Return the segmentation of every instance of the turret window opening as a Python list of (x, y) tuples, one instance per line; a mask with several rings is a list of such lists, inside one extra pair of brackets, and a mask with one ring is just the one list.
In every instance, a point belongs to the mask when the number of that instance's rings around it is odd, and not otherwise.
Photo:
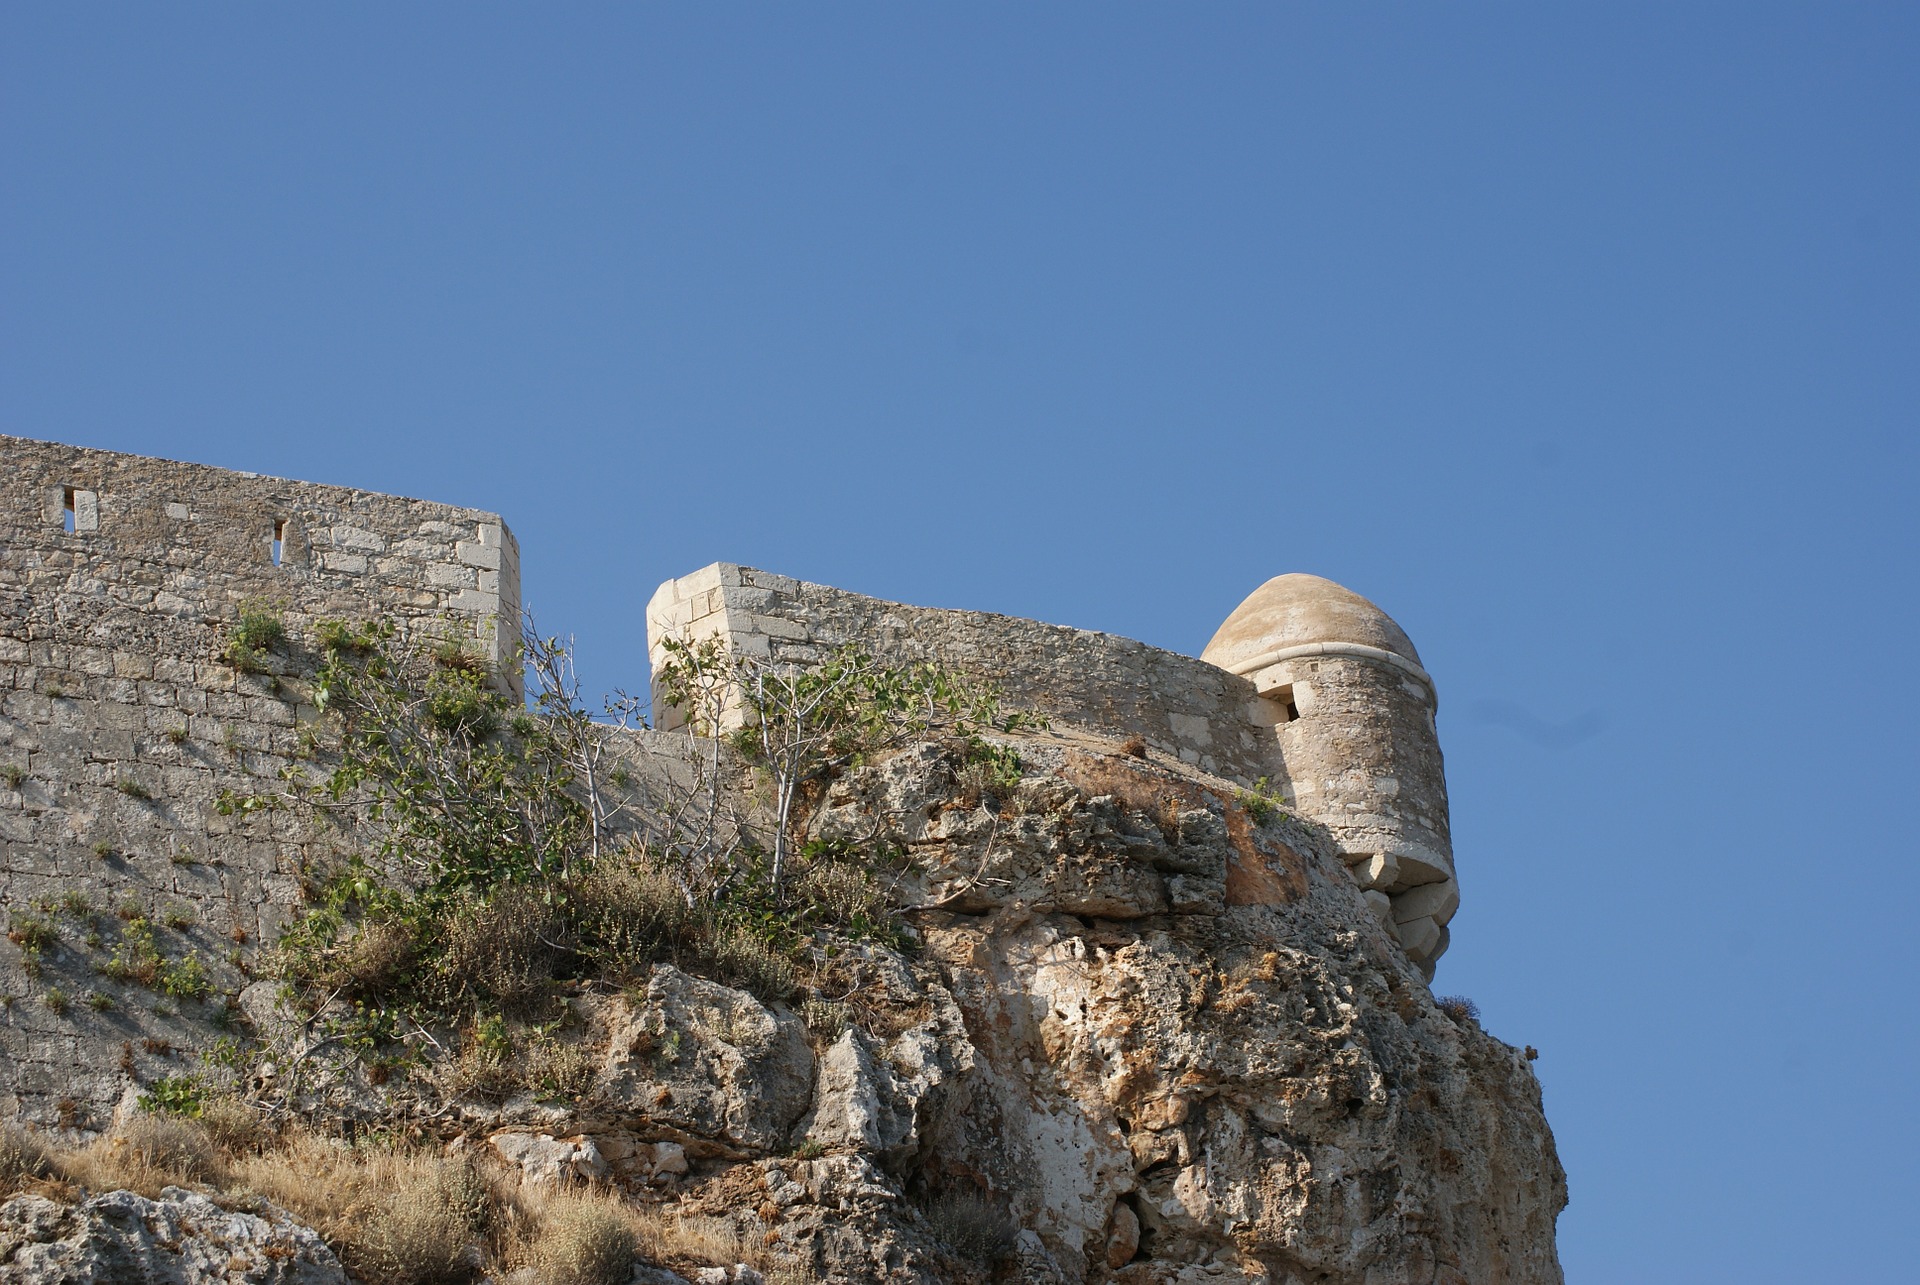
[(76, 532), (76, 492), (74, 487), (65, 487), (63, 493), (63, 528), (64, 532), (71, 534)]
[(1266, 694), (1268, 700), (1272, 700), (1282, 713), (1282, 722), (1297, 721), (1301, 716), (1295, 697), (1293, 685), (1289, 684), (1275, 688)]
[(271, 558), (273, 565), (277, 567), (282, 565), (286, 522), (282, 520), (276, 520), (273, 525), (271, 545)]

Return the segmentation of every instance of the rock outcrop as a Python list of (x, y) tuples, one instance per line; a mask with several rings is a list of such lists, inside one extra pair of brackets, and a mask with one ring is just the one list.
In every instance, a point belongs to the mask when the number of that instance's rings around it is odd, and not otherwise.
[(127, 1191), (112, 1191), (69, 1205), (36, 1195), (20, 1195), (0, 1205), (0, 1282), (11, 1285), (239, 1285), (345, 1285), (349, 1280), (331, 1249), (314, 1232), (269, 1206), (256, 1213), (225, 1209), (201, 1194), (170, 1186), (155, 1200)]
[[(956, 748), (924, 744), (843, 776), (822, 799), (813, 824), (819, 837), (904, 852), (896, 891), (914, 928), (904, 948), (844, 940), (815, 960), (823, 986), (841, 997), (824, 1018), (659, 964), (644, 990), (585, 1003), (599, 1067), (591, 1091), (569, 1109), (548, 1105), (540, 1133), (495, 1136), (495, 1149), (550, 1181), (580, 1176), (580, 1163), (689, 1217), (712, 1219), (816, 1279), (839, 1281), (1265, 1282), (1269, 1285), (1543, 1285), (1561, 1280), (1552, 1234), (1566, 1189), (1529, 1061), (1467, 1018), (1441, 1011), (1392, 930), (1346, 872), (1339, 847), (1315, 825), (1276, 814), (1259, 824), (1225, 781), (1057, 736), (1019, 743), (1029, 773), (1001, 799), (962, 788)], [(527, 1119), (528, 1103), (506, 1104), (496, 1117)]]

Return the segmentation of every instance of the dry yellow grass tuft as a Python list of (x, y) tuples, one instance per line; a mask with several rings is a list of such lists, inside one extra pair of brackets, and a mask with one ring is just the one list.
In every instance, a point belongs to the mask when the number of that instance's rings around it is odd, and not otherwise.
[(602, 1193), (544, 1187), (523, 1189), (515, 1199), (524, 1217), (511, 1257), (522, 1266), (532, 1268), (543, 1285), (625, 1285), (641, 1248), (644, 1217), (616, 1197)]
[(200, 1186), (223, 1200), (265, 1199), (320, 1233), (364, 1285), (451, 1285), (510, 1268), (528, 1268), (541, 1285), (625, 1285), (637, 1260), (692, 1267), (745, 1263), (762, 1271), (773, 1285), (802, 1285), (813, 1277), (788, 1265), (774, 1252), (780, 1237), (762, 1220), (680, 1216), (629, 1202), (604, 1189), (523, 1184), (516, 1173), (489, 1172), (472, 1155), (395, 1142), (351, 1142), (302, 1130), (275, 1132), (238, 1100), (208, 1107), (211, 1119), (138, 1116), (104, 1137), (75, 1147), (56, 1147), (28, 1129), (0, 1125), (0, 1191), (41, 1188), (70, 1199), (77, 1187), (99, 1192), (123, 1187), (153, 1198), (166, 1186)]
[(47, 1176), (52, 1170), (49, 1149), (38, 1135), (15, 1124), (0, 1125), (0, 1195), (9, 1194), (23, 1181)]
[(53, 1170), (65, 1181), (96, 1192), (124, 1188), (152, 1199), (165, 1187), (218, 1182), (226, 1176), (225, 1160), (205, 1130), (189, 1120), (165, 1116), (137, 1116), (108, 1134), (77, 1148), (52, 1153)]
[(268, 1153), (239, 1159), (232, 1171), (232, 1185), (286, 1208), (314, 1228), (339, 1251), (352, 1270), (371, 1285), (426, 1285), (465, 1280), (481, 1260), (496, 1222), (499, 1199), (486, 1178), (470, 1160), (402, 1146), (350, 1143), (308, 1134), (290, 1136)]

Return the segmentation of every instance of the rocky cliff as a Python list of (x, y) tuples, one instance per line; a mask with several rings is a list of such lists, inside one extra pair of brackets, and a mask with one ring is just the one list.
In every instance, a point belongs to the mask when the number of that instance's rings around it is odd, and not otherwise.
[[(0, 1109), (40, 1132), (0, 1136), (0, 1280), (163, 1279), (509, 1280), (612, 1285), (641, 1250), (637, 1281), (1074, 1281), (1406, 1285), (1559, 1281), (1552, 1233), (1566, 1190), (1529, 1060), (1427, 989), (1457, 901), (1431, 679), (1385, 613), (1335, 585), (1262, 587), (1239, 669), (1065, 626), (892, 604), (723, 563), (663, 586), (648, 612), (656, 680), (689, 645), (733, 657), (707, 714), (656, 704), (667, 731), (614, 732), (547, 688), (526, 709), (513, 650), (518, 546), (495, 514), (0, 437), (0, 897), (11, 945), (0, 947)], [(874, 685), (850, 722), (986, 680), (1009, 714), (821, 751), (778, 808), (767, 804), (776, 756), (741, 748), (743, 674), (804, 684), (856, 653)], [(349, 746), (341, 695), (387, 646), (420, 677), (376, 739), (426, 752), (434, 790), (480, 788), (492, 829), (449, 866), (431, 816), (397, 846), (368, 817), (428, 794), (384, 757), (316, 805)], [(355, 1236), (451, 1165), (472, 1181), (592, 1196), (602, 1228), (627, 1219), (590, 1274), (536, 1249), (539, 1200), (495, 1192), (442, 1229), (438, 1266), (396, 1275)], [(129, 1120), (219, 1108), (240, 1151), (179, 1172), (124, 1166)], [(339, 1208), (309, 1199), (320, 1177), (393, 1144), (349, 1183)], [(13, 1163), (47, 1143), (82, 1159)], [(795, 863), (785, 884), (764, 866), (774, 846)], [(319, 1226), (341, 1261), (278, 1208)]]
[[(986, 791), (970, 781), (954, 745), (923, 742), (841, 776), (822, 796), (812, 825), (821, 840), (897, 852), (892, 892), (910, 928), (901, 944), (827, 939), (815, 950), (802, 1004), (774, 1001), (659, 963), (641, 988), (573, 996), (574, 1044), (592, 1063), (575, 1099), (461, 1103), (444, 1122), (545, 1181), (610, 1181), (687, 1219), (706, 1220), (795, 1280), (1474, 1285), (1560, 1281), (1553, 1226), (1567, 1193), (1529, 1061), (1462, 1013), (1443, 1012), (1322, 831), (1198, 771), (1074, 734), (1016, 740), (1025, 773)], [(349, 1075), (302, 1107), (310, 1113), (436, 1114)]]

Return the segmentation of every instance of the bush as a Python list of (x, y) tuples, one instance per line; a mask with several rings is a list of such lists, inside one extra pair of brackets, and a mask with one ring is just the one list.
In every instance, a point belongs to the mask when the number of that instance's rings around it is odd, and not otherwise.
[(151, 1113), (180, 1116), (192, 1118), (200, 1115), (205, 1100), (205, 1086), (197, 1077), (186, 1075), (168, 1075), (154, 1082), (149, 1091), (139, 1096), (140, 1109)]
[(260, 673), (266, 670), (269, 653), (285, 644), (286, 632), (282, 618), (270, 605), (256, 601), (242, 603), (240, 616), (230, 631), (222, 656), (231, 666), (243, 673)]
[(720, 929), (709, 948), (706, 961), (722, 980), (742, 986), (763, 1000), (774, 1001), (785, 999), (793, 993), (797, 979), (793, 964), (750, 929), (742, 926), (729, 925)]
[(358, 997), (376, 998), (392, 992), (414, 977), (419, 963), (420, 946), (414, 926), (398, 920), (374, 920), (362, 924), (359, 931), (347, 944), (337, 963), (338, 983), (345, 993)]
[(1002, 1256), (1011, 1248), (1017, 1229), (1008, 1215), (981, 1195), (969, 1192), (951, 1192), (935, 1197), (924, 1210), (935, 1236), (958, 1257), (986, 1266)]
[(969, 806), (979, 805), (987, 797), (1002, 804), (1010, 799), (1020, 782), (1023, 766), (1019, 755), (1012, 747), (996, 745), (973, 736), (966, 741), (961, 763), (955, 773), (956, 792), (961, 802)]
[(623, 1285), (629, 1278), (640, 1247), (638, 1235), (629, 1218), (608, 1199), (572, 1196), (550, 1200), (524, 1257), (542, 1285)]
[(569, 899), (580, 948), (614, 979), (635, 974), (660, 956), (675, 954), (689, 930), (694, 914), (673, 875), (643, 856), (629, 863), (605, 863), (575, 882)]
[(370, 1285), (450, 1285), (470, 1279), (472, 1264), (467, 1248), (485, 1234), (492, 1214), (491, 1193), (471, 1162), (455, 1160), (430, 1167), (423, 1181), (402, 1185), (386, 1193), (352, 1238), (348, 1260), (356, 1276)]
[(893, 902), (890, 892), (864, 867), (849, 862), (809, 864), (796, 881), (795, 889), (799, 902), (835, 926), (846, 928), (859, 937), (871, 936), (890, 919)]
[(477, 897), (461, 900), (443, 922), (437, 971), (440, 999), (451, 1004), (467, 999), (492, 1000), (508, 1013), (524, 1015), (535, 1011), (548, 992), (563, 951), (558, 944), (564, 935), (563, 923), (540, 889), (525, 885), (505, 885), (483, 900)]
[(1449, 1017), (1457, 1021), (1468, 1020), (1479, 1022), (1480, 1012), (1475, 1002), (1464, 996), (1453, 995), (1438, 997), (1435, 1002), (1438, 1008)]
[(1235, 800), (1249, 815), (1256, 825), (1264, 826), (1276, 817), (1284, 819), (1289, 815), (1285, 809), (1287, 800), (1272, 786), (1269, 778), (1263, 776), (1257, 780), (1251, 788), (1238, 791)]

